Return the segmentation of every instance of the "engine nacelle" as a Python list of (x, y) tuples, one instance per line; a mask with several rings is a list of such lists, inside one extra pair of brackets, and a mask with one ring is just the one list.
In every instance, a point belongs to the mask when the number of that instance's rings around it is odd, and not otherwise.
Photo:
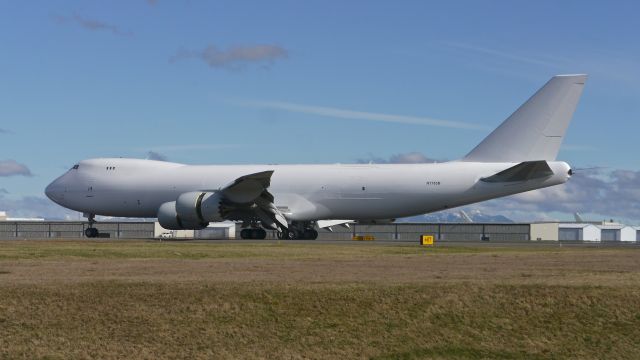
[(175, 204), (175, 208), (178, 216), (184, 221), (192, 223), (206, 223), (223, 221), (224, 219), (221, 213), (222, 202), (219, 194), (211, 192), (188, 192), (180, 195)]
[(184, 220), (180, 217), (176, 211), (176, 201), (164, 203), (160, 206), (157, 216), (159, 222), (162, 227), (168, 230), (197, 230), (205, 228), (208, 224), (203, 222), (195, 222)]

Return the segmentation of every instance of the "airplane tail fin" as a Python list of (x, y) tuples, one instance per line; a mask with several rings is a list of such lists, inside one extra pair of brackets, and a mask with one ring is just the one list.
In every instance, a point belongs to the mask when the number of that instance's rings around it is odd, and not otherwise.
[(588, 75), (579, 75), (558, 75), (553, 77), (539, 90), (468, 154), (461, 160), (472, 162), (516, 162), (546, 160), (551, 161), (555, 160), (566, 131), (577, 105)]

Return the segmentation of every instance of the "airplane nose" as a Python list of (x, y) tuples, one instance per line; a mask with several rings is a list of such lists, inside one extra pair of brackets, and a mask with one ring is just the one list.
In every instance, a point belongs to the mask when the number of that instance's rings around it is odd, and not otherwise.
[(45, 188), (45, 195), (51, 200), (57, 203), (60, 199), (61, 190), (61, 186), (58, 184), (58, 180), (56, 180), (51, 183)]
[(54, 182), (50, 183), (45, 189), (45, 194), (49, 199), (54, 200)]

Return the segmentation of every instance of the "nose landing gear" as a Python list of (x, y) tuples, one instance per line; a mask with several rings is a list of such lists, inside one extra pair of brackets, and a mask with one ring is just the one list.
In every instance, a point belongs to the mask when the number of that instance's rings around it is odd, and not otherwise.
[(95, 214), (85, 214), (88, 219), (88, 221), (89, 227), (84, 230), (84, 235), (88, 238), (96, 238), (99, 236), (99, 232), (97, 228), (93, 227), (95, 223)]

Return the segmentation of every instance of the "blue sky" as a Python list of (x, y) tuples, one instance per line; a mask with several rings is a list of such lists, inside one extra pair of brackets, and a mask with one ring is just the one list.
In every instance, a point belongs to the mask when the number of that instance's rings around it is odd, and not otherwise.
[[(433, 159), (444, 160), (462, 157), (554, 74), (589, 73), (589, 80), (559, 157), (578, 168), (605, 167), (582, 176), (603, 182), (619, 195), (622, 178), (611, 174), (618, 170), (634, 179), (629, 186), (640, 186), (640, 159), (637, 155), (636, 138), (640, 128), (640, 45), (637, 21), (640, 5), (633, 1), (547, 1), (525, 2), (503, 1), (226, 1), (85, 1), (0, 1), (0, 149), (0, 208), (29, 215), (40, 211), (49, 216), (58, 209), (45, 204), (42, 192), (46, 184), (80, 159), (105, 156), (146, 157), (151, 150), (173, 161), (195, 164), (218, 163), (343, 163), (372, 160), (383, 161), (416, 152)], [(569, 208), (518, 207), (515, 199), (512, 208), (498, 201), (484, 207), (495, 212), (508, 211), (520, 218), (568, 217)], [(638, 204), (627, 213), (605, 208), (595, 211), (586, 198), (575, 210), (596, 216), (616, 216), (640, 222)]]

